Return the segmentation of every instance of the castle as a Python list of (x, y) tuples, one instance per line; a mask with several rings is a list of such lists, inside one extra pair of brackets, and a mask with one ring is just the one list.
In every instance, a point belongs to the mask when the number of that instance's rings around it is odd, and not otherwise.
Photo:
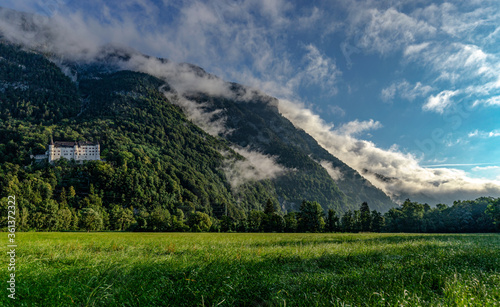
[(100, 147), (99, 143), (94, 143), (86, 141), (74, 142), (64, 142), (58, 141), (54, 142), (51, 137), (51, 142), (49, 145), (48, 151), (43, 155), (37, 155), (35, 156), (31, 155), (31, 158), (38, 160), (48, 159), (48, 162), (51, 163), (63, 157), (68, 160), (74, 160), (78, 162), (88, 161), (95, 160), (100, 160)]

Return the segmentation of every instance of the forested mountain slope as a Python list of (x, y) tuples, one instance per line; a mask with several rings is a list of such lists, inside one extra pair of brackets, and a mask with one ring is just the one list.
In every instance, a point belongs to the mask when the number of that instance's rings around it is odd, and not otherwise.
[[(275, 99), (262, 95), (241, 99), (206, 94), (196, 90), (188, 94), (176, 92), (175, 80), (123, 69), (117, 62), (129, 60), (128, 55), (110, 52), (94, 63), (67, 62), (56, 65), (52, 57), (3, 42), (0, 46), (0, 170), (2, 174), (0, 189), (2, 198), (13, 192), (20, 196), (20, 212), (25, 212), (34, 228), (50, 228), (54, 220), (53, 215), (67, 215), (67, 223), (73, 223), (78, 211), (89, 206), (112, 220), (112, 209), (131, 210), (139, 222), (155, 212), (181, 216), (194, 210), (220, 217), (227, 209), (228, 215), (236, 219), (243, 218), (251, 209), (261, 209), (268, 199), (279, 204), (286, 210), (297, 210), (302, 199), (317, 201), (325, 208), (332, 208), (341, 211), (357, 208), (362, 201), (368, 201), (374, 210), (387, 211), (393, 204), (387, 196), (373, 186), (356, 172), (321, 148), (313, 138), (295, 127), (277, 111)], [(31, 162), (29, 155), (44, 153), (51, 136), (56, 140), (79, 140), (100, 141), (104, 162), (91, 162), (81, 165), (66, 161), (58, 161), (55, 166)], [(216, 136), (209, 134), (192, 122), (176, 101), (170, 101), (177, 95), (203, 105), (205, 112), (218, 111), (228, 132)], [(241, 172), (258, 170), (258, 161), (236, 171), (231, 169), (248, 159), (238, 153), (243, 151), (257, 153), (267, 159), (271, 158), (284, 170), (271, 176), (259, 178), (245, 176)], [(322, 165), (325, 161), (342, 175), (334, 180)], [(227, 84), (236, 94), (246, 91), (245, 87), (235, 84)], [(228, 173), (244, 178), (235, 186)], [(206, 74), (202, 69), (183, 63), (200, 75)]]
[[(85, 206), (95, 206), (99, 210), (108, 209), (115, 205), (147, 212), (159, 208), (175, 213), (180, 208), (184, 213), (195, 209), (218, 217), (227, 209), (229, 214), (235, 218), (242, 217), (248, 209), (261, 208), (267, 199), (277, 200), (269, 181), (247, 183), (241, 188), (243, 196), (236, 201), (223, 170), (227, 160), (244, 159), (230, 149), (224, 140), (214, 138), (189, 121), (178, 107), (170, 103), (158, 89), (169, 87), (164, 81), (142, 73), (127, 71), (108, 73), (74, 83), (60, 71), (58, 67), (44, 57), (7, 44), (1, 44), (0, 78), (2, 85), (0, 92), (0, 164), (2, 176), (0, 191), (2, 197), (12, 193), (16, 194), (20, 200), (20, 211), (26, 210), (29, 215), (50, 213), (56, 215), (66, 204), (71, 209), (80, 209)], [(82, 140), (99, 141), (101, 145), (101, 155), (107, 162), (93, 161), (80, 166), (65, 160), (58, 162), (55, 167), (43, 164), (30, 164), (30, 154), (44, 153), (51, 137), (55, 140)], [(221, 151), (228, 153), (226, 158), (222, 157)]]
[[(384, 212), (394, 205), (388, 196), (365, 179), (357, 172), (329, 153), (304, 131), (293, 126), (291, 122), (279, 113), (276, 99), (260, 94), (253, 94), (250, 99), (229, 99), (222, 97), (212, 97), (205, 95), (191, 95), (189, 98), (205, 105), (207, 112), (222, 110), (219, 116), (225, 118), (226, 127), (230, 132), (223, 137), (240, 146), (252, 148), (277, 157), (278, 162), (288, 168), (296, 170), (287, 176), (281, 176), (275, 180), (276, 190), (281, 199), (289, 204), (291, 208), (297, 210), (302, 199), (314, 199), (325, 207), (343, 211), (347, 208), (353, 209), (366, 200), (372, 208)], [(248, 90), (240, 85), (232, 84), (231, 88), (237, 93), (244, 96)], [(330, 169), (330, 175), (326, 169)]]

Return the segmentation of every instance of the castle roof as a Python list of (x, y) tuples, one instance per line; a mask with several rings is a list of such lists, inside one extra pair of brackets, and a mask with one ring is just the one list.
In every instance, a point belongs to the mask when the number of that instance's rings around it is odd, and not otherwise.
[(60, 141), (56, 141), (52, 144), (56, 147), (74, 147), (75, 143), (76, 142), (66, 142)]
[(78, 146), (94, 146), (99, 144), (88, 141), (70, 142), (60, 141), (56, 141), (54, 142), (50, 142), (56, 147), (74, 147), (75, 145)]

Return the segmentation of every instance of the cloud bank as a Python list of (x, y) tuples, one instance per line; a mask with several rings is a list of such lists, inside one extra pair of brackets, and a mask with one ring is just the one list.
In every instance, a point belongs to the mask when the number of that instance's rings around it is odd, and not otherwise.
[[(354, 137), (343, 129), (334, 129), (333, 125), (326, 123), (317, 115), (300, 103), (280, 99), (279, 108), (280, 112), (292, 122), (295, 126), (304, 130), (316, 139), (320, 145), (364, 176), (373, 184), (397, 201), (401, 201), (408, 197), (415, 200), (428, 202), (432, 204), (439, 203), (451, 203), (455, 200), (462, 199), (474, 199), (481, 196), (500, 195), (500, 181), (471, 178), (467, 173), (461, 170), (449, 168), (426, 168), (419, 165), (419, 161), (413, 154), (405, 154), (394, 148), (386, 150), (377, 147), (374, 143)], [(330, 169), (332, 179), (338, 180), (338, 174)], [(328, 172), (328, 167), (327, 163), (322, 164)], [(376, 128), (375, 124), (370, 125)]]
[(233, 189), (237, 189), (240, 185), (248, 182), (269, 179), (273, 179), (280, 175), (284, 174), (287, 170), (286, 168), (277, 163), (275, 158), (271, 156), (262, 154), (262, 153), (245, 148), (236, 147), (232, 147), (233, 150), (245, 158), (245, 160), (227, 160), (227, 163), (224, 168), (225, 174)]
[(337, 182), (338, 181), (342, 180), (342, 179), (344, 176), (340, 169), (335, 167), (333, 167), (332, 163), (328, 161), (321, 161), (320, 164), (328, 173), (333, 180)]

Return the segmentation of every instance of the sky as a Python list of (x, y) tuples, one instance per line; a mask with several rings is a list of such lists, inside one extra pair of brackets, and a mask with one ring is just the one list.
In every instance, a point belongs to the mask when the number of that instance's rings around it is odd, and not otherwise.
[(52, 21), (40, 19), (39, 23), (56, 24), (59, 38), (57, 51), (68, 54), (98, 49), (100, 45), (111, 43), (131, 47), (143, 53), (180, 62), (193, 63), (222, 78), (256, 88), (279, 99), (279, 111), (297, 126), (312, 135), (320, 144), (390, 195), (425, 195), (436, 202), (485, 196), (500, 197), (500, 41), (500, 3), (496, 1), (444, 1), (406, 0), (318, 1), (247, 0), (233, 1), (180, 1), (124, 0), (118, 1), (26, 0), (0, 0), (0, 6), (50, 17)]

